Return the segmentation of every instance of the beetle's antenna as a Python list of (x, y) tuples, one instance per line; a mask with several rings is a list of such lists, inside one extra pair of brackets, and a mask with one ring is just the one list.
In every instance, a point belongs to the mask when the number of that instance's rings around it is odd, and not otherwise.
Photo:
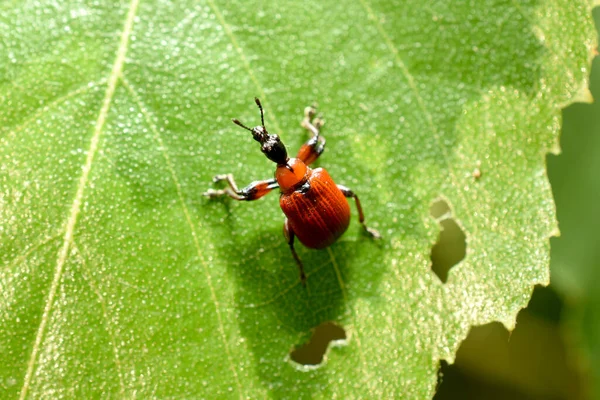
[(243, 124), (237, 119), (232, 119), (232, 122), (241, 127), (247, 130), (251, 131), (253, 130), (249, 128)]
[(263, 128), (265, 127), (264, 118), (264, 114), (262, 106), (260, 100), (256, 97), (255, 96), (255, 101), (259, 108), (261, 113), (261, 120)]

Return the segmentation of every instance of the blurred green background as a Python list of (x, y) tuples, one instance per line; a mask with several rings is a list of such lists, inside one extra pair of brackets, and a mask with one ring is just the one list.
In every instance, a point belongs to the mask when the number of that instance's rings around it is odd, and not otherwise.
[[(577, 103), (567, 106), (563, 111), (563, 123), (560, 142), (561, 154), (547, 156), (548, 173), (555, 199), (561, 236), (551, 239), (551, 285), (547, 287), (536, 287), (529, 306), (519, 313), (515, 330), (510, 334), (499, 322), (473, 328), (459, 349), (455, 364), (451, 365), (442, 362), (436, 399), (600, 399), (600, 269), (600, 162), (600, 82), (600, 56), (593, 60), (590, 82), (591, 96), (597, 101), (590, 103)], [(596, 27), (600, 27), (600, 6), (593, 10)], [(446, 253), (446, 257), (453, 258), (453, 254)]]

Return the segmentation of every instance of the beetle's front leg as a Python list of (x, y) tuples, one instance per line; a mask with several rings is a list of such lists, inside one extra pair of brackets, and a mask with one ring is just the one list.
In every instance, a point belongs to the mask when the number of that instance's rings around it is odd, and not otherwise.
[(202, 195), (204, 195), (210, 198), (214, 198), (226, 195), (236, 200), (243, 201), (249, 201), (256, 200), (264, 196), (274, 189), (278, 188), (279, 186), (275, 179), (272, 179), (253, 182), (244, 188), (239, 190), (232, 175), (230, 174), (224, 174), (220, 175), (216, 175), (213, 179), (213, 182), (217, 183), (221, 181), (227, 181), (229, 187), (219, 190), (209, 189)]
[(359, 198), (352, 190), (342, 185), (336, 185), (341, 190), (345, 197), (350, 198), (354, 198), (355, 202), (359, 215), (359, 221), (367, 233), (371, 235), (373, 238), (377, 239), (381, 238), (380, 233), (376, 230), (367, 226), (364, 221), (364, 215)]
[(299, 269), (300, 275), (300, 279), (303, 286), (306, 287), (306, 277), (302, 263), (294, 248), (294, 241), (295, 235), (293, 230), (289, 224), (288, 220), (286, 217), (283, 228), (284, 234), (287, 241), (293, 256), (296, 262)]
[(311, 132), (313, 136), (304, 144), (303, 144), (298, 152), (297, 157), (307, 165), (309, 165), (317, 159), (321, 155), (324, 150), (326, 141), (324, 137), (320, 135), (320, 130), (324, 123), (324, 122), (320, 117), (315, 118), (316, 110), (314, 107), (310, 106), (305, 108), (305, 116), (301, 123), (304, 128)]

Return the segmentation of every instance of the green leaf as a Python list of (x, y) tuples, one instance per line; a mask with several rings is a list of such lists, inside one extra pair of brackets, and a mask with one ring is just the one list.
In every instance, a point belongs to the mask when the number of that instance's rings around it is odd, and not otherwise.
[[(422, 2), (355, 1), (254, 3), (213, 0), (194, 2), (4, 2), (0, 7), (1, 45), (0, 70), (0, 236), (2, 270), (0, 274), (0, 397), (221, 397), (426, 398), (434, 393), (439, 359), (450, 359), (472, 325), (499, 320), (511, 328), (518, 310), (526, 305), (535, 284), (548, 282), (549, 237), (555, 229), (554, 207), (544, 165), (544, 154), (557, 143), (561, 105), (570, 101), (585, 81), (593, 27), (587, 2), (573, 0), (509, 2), (488, 1)], [(253, 97), (263, 100), (267, 127), (295, 151), (308, 137), (299, 125), (303, 108), (316, 100), (326, 119), (327, 150), (317, 163), (360, 196), (369, 223), (385, 236), (377, 243), (362, 235), (355, 219), (341, 240), (323, 252), (297, 247), (309, 274), (307, 290), (300, 285), (295, 264), (281, 233), (283, 219), (276, 194), (256, 202), (209, 201), (202, 196), (216, 173), (233, 172), (239, 184), (270, 177), (275, 166), (263, 156), (249, 134), (229, 122), (234, 116), (251, 125), (259, 120)], [(466, 258), (451, 270), (445, 285), (430, 269), (430, 253), (440, 228), (428, 209), (441, 195), (467, 240)], [(330, 350), (322, 367), (302, 370), (287, 359), (290, 351), (310, 338), (311, 330), (324, 321), (334, 321), (346, 330), (348, 345)]]
[[(565, 298), (566, 307), (565, 316), (568, 337), (578, 352), (577, 357), (584, 360), (591, 377), (592, 393), (591, 398), (600, 398), (600, 328), (600, 294), (597, 289), (600, 278), (600, 260), (598, 228), (600, 221), (600, 211), (598, 207), (600, 199), (600, 183), (598, 179), (600, 144), (600, 58), (595, 57), (591, 72), (590, 90), (594, 100), (592, 104), (578, 103), (567, 107), (563, 114), (563, 127), (561, 135), (561, 155), (548, 158), (548, 170), (554, 192), (561, 233), (560, 237), (552, 239), (552, 260), (551, 267), (553, 283), (561, 292)], [(595, 8), (594, 12), (596, 26), (600, 26), (600, 8)]]

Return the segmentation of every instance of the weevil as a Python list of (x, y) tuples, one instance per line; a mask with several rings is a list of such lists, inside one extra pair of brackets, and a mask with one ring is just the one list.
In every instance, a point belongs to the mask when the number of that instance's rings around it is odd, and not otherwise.
[(213, 182), (227, 181), (228, 187), (218, 190), (210, 189), (203, 195), (213, 198), (225, 195), (240, 201), (251, 201), (259, 199), (275, 189), (280, 188), (280, 206), (286, 217), (283, 227), (284, 235), (299, 269), (301, 283), (306, 286), (306, 277), (303, 265), (294, 247), (295, 237), (308, 248), (321, 249), (330, 246), (347, 230), (350, 220), (350, 209), (347, 198), (353, 198), (359, 215), (359, 221), (367, 234), (376, 239), (382, 238), (378, 231), (366, 225), (363, 210), (358, 196), (349, 188), (336, 184), (324, 168), (311, 169), (309, 166), (323, 153), (326, 141), (320, 133), (324, 121), (316, 116), (316, 108), (306, 106), (301, 124), (311, 134), (311, 138), (302, 145), (295, 158), (288, 158), (287, 150), (278, 135), (269, 133), (265, 127), (263, 107), (259, 99), (255, 98), (261, 117), (261, 125), (251, 129), (236, 119), (231, 120), (237, 125), (251, 132), (254, 139), (261, 144), (261, 149), (268, 159), (277, 164), (274, 178), (253, 182), (239, 191), (232, 174), (215, 175)]

